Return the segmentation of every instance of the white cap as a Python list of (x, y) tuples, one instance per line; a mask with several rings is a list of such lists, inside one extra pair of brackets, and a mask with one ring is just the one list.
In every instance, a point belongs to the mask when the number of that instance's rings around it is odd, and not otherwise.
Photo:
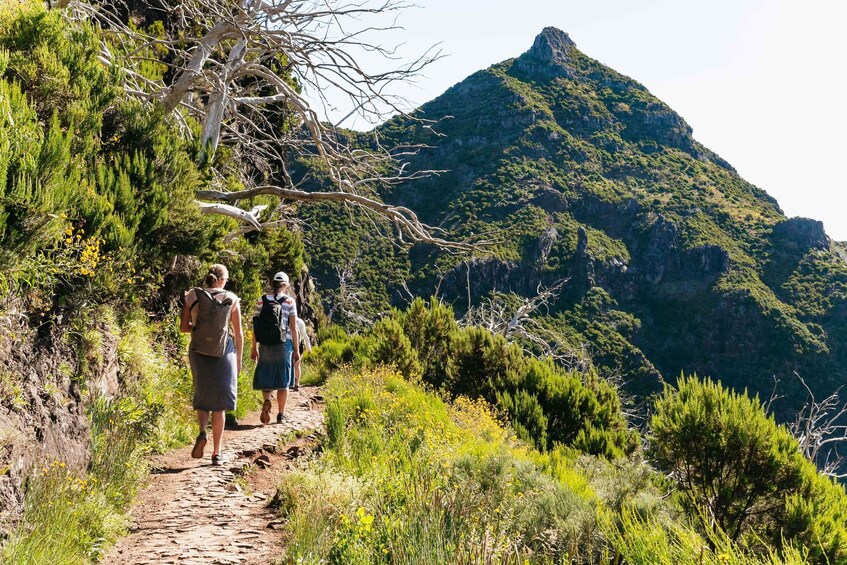
[(288, 275), (284, 272), (278, 272), (273, 276), (273, 281), (286, 283), (287, 284), (289, 283), (289, 279)]

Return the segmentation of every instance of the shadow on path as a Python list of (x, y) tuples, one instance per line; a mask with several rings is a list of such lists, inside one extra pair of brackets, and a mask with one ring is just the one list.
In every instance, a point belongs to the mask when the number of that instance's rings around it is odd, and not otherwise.
[(166, 467), (168, 468), (160, 467), (155, 467), (150, 470), (151, 474), (163, 475), (168, 474), (174, 474), (181, 473), (188, 470), (192, 469), (194, 467)]
[(226, 426), (224, 430), (239, 431), (247, 431), (263, 427), (263, 424), (234, 424), (236, 425)]

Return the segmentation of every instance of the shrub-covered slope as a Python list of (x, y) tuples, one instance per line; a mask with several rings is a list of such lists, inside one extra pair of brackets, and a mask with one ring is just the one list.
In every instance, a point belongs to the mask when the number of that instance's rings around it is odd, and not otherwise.
[[(605, 460), (562, 445), (541, 452), (516, 439), (483, 401), (460, 396), (449, 403), (438, 393), (425, 391), (404, 376), (384, 368), (333, 372), (327, 383), (327, 433), (316, 450), (320, 459), (302, 458), (281, 476), (275, 503), (286, 526), (285, 556), (290, 562), (342, 564), (363, 563), (597, 563), (670, 564), (842, 563), (847, 557), (843, 511), (847, 506), (844, 488), (816, 474), (814, 466), (797, 453), (793, 440), (754, 401), (709, 382), (684, 379), (679, 392), (668, 389), (656, 409), (648, 444), (666, 470), (674, 470), (675, 483), (635, 457)], [(689, 439), (693, 431), (708, 438), (704, 448)]]
[[(582, 54), (564, 32), (547, 27), (527, 53), (474, 74), (419, 109), (417, 116), (438, 122), (432, 129), (409, 119), (394, 118), (378, 130), (384, 141), (414, 141), (432, 146), (409, 160), (410, 169), (447, 171), (396, 189), (384, 197), (415, 209), (426, 222), (455, 230), (456, 237), (487, 234), (496, 242), (486, 255), (469, 260), (416, 248), (406, 275), (412, 291), (427, 296), (435, 290), (460, 310), (494, 292), (532, 296), (539, 285), (570, 277), (559, 300), (549, 312), (550, 322), (572, 336), (572, 347), (588, 342), (596, 364), (608, 371), (620, 372), (638, 388), (651, 390), (659, 373), (672, 379), (682, 371), (710, 375), (734, 386), (769, 393), (774, 374), (791, 387), (791, 371), (798, 371), (820, 389), (830, 390), (844, 380), (847, 354), (844, 348), (847, 266), (833, 251), (820, 221), (785, 217), (773, 198), (741, 178), (729, 164), (694, 140), (686, 122), (641, 85)], [(334, 273), (321, 264), (322, 251), (316, 250), (314, 265), (329, 280)], [(367, 249), (370, 229), (349, 240)], [(368, 289), (369, 267), (360, 266), (361, 282)], [(319, 241), (332, 240), (322, 226), (314, 237)], [(401, 301), (403, 292), (396, 291), (392, 300)]]

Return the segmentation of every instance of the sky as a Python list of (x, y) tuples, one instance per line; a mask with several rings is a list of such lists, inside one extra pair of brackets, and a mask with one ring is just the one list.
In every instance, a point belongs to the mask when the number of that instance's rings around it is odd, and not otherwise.
[[(415, 84), (394, 89), (416, 106), (429, 101), (474, 72), (525, 52), (543, 27), (553, 26), (568, 32), (581, 52), (640, 82), (682, 116), (692, 127), (696, 139), (731, 163), (741, 176), (774, 196), (787, 216), (801, 216), (822, 220), (831, 239), (847, 241), (847, 106), (847, 0), (713, 0), (709, 2), (680, 0), (415, 0), (416, 7), (404, 11), (396, 22), (405, 29), (381, 34), (380, 41), (386, 45), (400, 44), (398, 56), (410, 60), (435, 44), (446, 56), (429, 66)], [(365, 122), (343, 124), (358, 129), (368, 129)], [(370, 69), (386, 63), (365, 60)]]

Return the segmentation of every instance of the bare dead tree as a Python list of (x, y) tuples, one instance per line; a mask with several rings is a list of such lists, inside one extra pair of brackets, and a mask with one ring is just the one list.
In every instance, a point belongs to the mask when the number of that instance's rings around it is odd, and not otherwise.
[(328, 322), (332, 322), (335, 316), (339, 314), (362, 327), (369, 327), (374, 324), (374, 320), (363, 313), (368, 299), (367, 290), (356, 281), (354, 275), (354, 269), (355, 259), (351, 259), (342, 266), (336, 266), (336, 272), (339, 281), (338, 288), (332, 291), (329, 298)]
[(807, 397), (802, 407), (797, 413), (794, 420), (789, 423), (788, 427), (793, 436), (797, 439), (801, 452), (816, 465), (821, 473), (838, 479), (846, 477), (844, 456), (839, 453), (838, 448), (847, 442), (847, 424), (844, 417), (847, 412), (847, 404), (840, 400), (840, 388), (819, 402), (811, 389), (803, 378), (794, 373), (806, 391)]
[(578, 350), (566, 345), (569, 341), (561, 333), (542, 324), (533, 316), (542, 310), (547, 309), (569, 279), (565, 278), (548, 287), (538, 286), (536, 295), (530, 298), (522, 297), (512, 293), (505, 297), (487, 297), (477, 306), (470, 308), (460, 322), (466, 326), (480, 326), (511, 341), (527, 343), (531, 346), (526, 352), (538, 357), (549, 357), (569, 369), (587, 370), (591, 363), (587, 345), (583, 344)]
[[(244, 224), (240, 232), (264, 229), (277, 221), (276, 208), (247, 211), (238, 202), (259, 195), (270, 195), (287, 202), (335, 201), (390, 219), (400, 241), (427, 242), (450, 250), (469, 249), (469, 243), (449, 241), (439, 231), (423, 224), (410, 209), (383, 204), (375, 195), (379, 188), (412, 180), (438, 171), (407, 171), (405, 160), (422, 146), (386, 146), (376, 131), (363, 143), (351, 143), (339, 128), (346, 118), (357, 114), (376, 124), (392, 114), (405, 114), (409, 103), (389, 93), (395, 83), (415, 80), (422, 69), (442, 55), (433, 48), (410, 62), (401, 63), (394, 47), (386, 47), (372, 37), (382, 31), (397, 29), (396, 16), (410, 6), (403, 0), (132, 0), (133, 6), (160, 13), (167, 23), (164, 35), (151, 33), (133, 21), (125, 0), (65, 0), (58, 3), (70, 17), (95, 22), (104, 32), (101, 59), (105, 64), (119, 68), (127, 93), (144, 101), (181, 125), (186, 135), (193, 135), (192, 122), (200, 123), (201, 161), (212, 165), (215, 181), (198, 195), (203, 212), (227, 215)], [(311, 163), (333, 190), (312, 193), (294, 183), (290, 169), (292, 158)], [(334, 109), (328, 91), (334, 91), (349, 103), (349, 113), (335, 124), (322, 120), (320, 110)], [(359, 65), (363, 53), (376, 53), (393, 68), (372, 72)], [(151, 78), (142, 68), (152, 61), (167, 68), (162, 79)], [(225, 145), (235, 158), (226, 166), (213, 159), (218, 148)], [(246, 189), (230, 193), (224, 187), (235, 172)]]

